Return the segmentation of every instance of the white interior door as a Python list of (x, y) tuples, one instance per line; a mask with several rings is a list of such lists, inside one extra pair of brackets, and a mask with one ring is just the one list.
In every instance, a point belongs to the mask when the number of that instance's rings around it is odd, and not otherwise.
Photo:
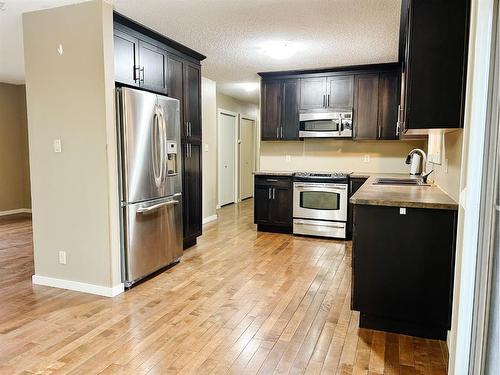
[(240, 185), (240, 199), (242, 200), (253, 196), (253, 176), (255, 156), (255, 121), (244, 118), (243, 117), (240, 122), (240, 163), (239, 167), (240, 179), (239, 177)]
[(219, 205), (221, 206), (235, 202), (235, 161), (236, 157), (235, 150), (236, 140), (237, 120), (237, 116), (224, 113), (220, 113), (219, 120), (219, 140), (218, 144), (219, 152), (219, 161), (218, 166), (219, 176), (218, 180), (219, 196)]

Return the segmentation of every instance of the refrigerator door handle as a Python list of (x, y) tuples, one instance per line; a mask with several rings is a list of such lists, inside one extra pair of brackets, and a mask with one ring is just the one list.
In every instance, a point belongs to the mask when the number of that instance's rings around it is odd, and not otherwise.
[(161, 143), (160, 141), (161, 150), (160, 154), (161, 160), (161, 182), (165, 182), (167, 174), (167, 126), (165, 118), (163, 111), (159, 107), (159, 118), (161, 119), (160, 124)]
[[(151, 147), (153, 170), (154, 177), (156, 186), (159, 187), (161, 183), (162, 179), (162, 158), (163, 152), (161, 148), (163, 143), (161, 139), (160, 128), (159, 116), (160, 116), (157, 105), (155, 107), (153, 117), (152, 131), (151, 138)], [(157, 149), (160, 147), (160, 150)], [(160, 152), (160, 156), (158, 155)]]
[(167, 206), (171, 206), (176, 205), (180, 203), (178, 200), (171, 200), (164, 202), (160, 203), (150, 206), (137, 209), (137, 214), (147, 214), (152, 212), (160, 208)]

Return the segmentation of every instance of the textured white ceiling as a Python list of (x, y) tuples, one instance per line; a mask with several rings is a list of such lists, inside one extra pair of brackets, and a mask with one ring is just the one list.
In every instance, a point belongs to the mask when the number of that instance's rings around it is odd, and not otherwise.
[[(245, 86), (238, 83), (259, 81), (256, 72), (295, 69), (303, 69), (396, 61), (397, 57), (399, 20), (401, 0), (155, 0), (114, 0), (116, 10), (175, 40), (206, 55), (207, 59), (202, 63), (204, 76), (216, 81), (219, 91), (243, 100), (257, 102), (257, 91), (245, 90)], [(0, 35), (2, 42), (0, 49), (0, 81), (23, 81), (23, 73), (21, 25), (20, 14), (14, 15), (4, 25), (4, 19), (14, 4), (26, 8), (22, 11), (75, 2), (70, 0), (7, 0), (7, 10), (0, 13)], [(272, 40), (296, 42), (303, 45), (305, 49), (288, 59), (276, 61), (261, 51), (262, 44)], [(4, 44), (7, 35), (10, 40)], [(9, 62), (4, 65), (7, 55)]]

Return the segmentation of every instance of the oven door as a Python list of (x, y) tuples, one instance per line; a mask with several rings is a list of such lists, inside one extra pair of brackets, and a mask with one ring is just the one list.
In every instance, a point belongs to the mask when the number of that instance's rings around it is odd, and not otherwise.
[(337, 221), (347, 221), (347, 208), (348, 184), (323, 183), (301, 182), (294, 182), (294, 192), (293, 215), (294, 218)]

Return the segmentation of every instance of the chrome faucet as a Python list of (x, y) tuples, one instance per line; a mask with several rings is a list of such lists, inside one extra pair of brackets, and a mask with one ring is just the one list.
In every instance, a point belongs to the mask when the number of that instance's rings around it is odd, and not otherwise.
[(425, 174), (426, 165), (427, 157), (425, 152), (421, 149), (416, 148), (410, 151), (406, 158), (406, 164), (411, 165), (410, 170), (410, 175), (418, 175)]

